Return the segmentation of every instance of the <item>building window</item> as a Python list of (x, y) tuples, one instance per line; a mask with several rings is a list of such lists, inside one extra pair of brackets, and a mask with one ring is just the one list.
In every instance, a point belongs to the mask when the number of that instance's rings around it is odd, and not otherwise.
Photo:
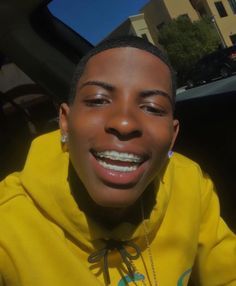
[(234, 14), (236, 14), (236, 0), (228, 0), (230, 6)]
[(233, 45), (236, 45), (236, 34), (232, 34), (234, 35), (230, 35), (230, 38)]
[(157, 30), (161, 30), (165, 25), (165, 24), (166, 23), (162, 22), (156, 26)]
[(215, 1), (215, 5), (218, 12), (221, 18), (222, 17), (226, 17), (227, 15), (227, 13), (223, 4), (221, 1), (217, 1), (216, 3)]
[(141, 37), (146, 40), (148, 41), (148, 37), (147, 37), (146, 33), (142, 33), (144, 34), (141, 34)]

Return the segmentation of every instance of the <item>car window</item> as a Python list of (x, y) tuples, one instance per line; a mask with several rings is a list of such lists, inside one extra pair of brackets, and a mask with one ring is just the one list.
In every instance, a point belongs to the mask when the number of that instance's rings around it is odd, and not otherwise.
[(129, 1), (129, 4), (127, 4), (127, 0), (113, 1), (102, 0), (98, 1), (89, 0), (85, 1), (63, 0), (59, 0), (53, 1), (48, 5), (49, 10), (57, 17), (93, 44), (96, 44), (106, 37), (117, 27), (130, 16), (135, 15), (140, 13), (140, 9), (149, 1), (147, 0), (135, 0)]

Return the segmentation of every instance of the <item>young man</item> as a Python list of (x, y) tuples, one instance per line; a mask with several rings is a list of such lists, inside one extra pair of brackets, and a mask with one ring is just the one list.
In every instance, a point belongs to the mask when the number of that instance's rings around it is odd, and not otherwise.
[(236, 238), (220, 218), (218, 201), (211, 180), (202, 173), (198, 165), (183, 156), (171, 152), (178, 132), (179, 124), (173, 117), (175, 86), (173, 72), (164, 54), (157, 48), (139, 38), (133, 37), (124, 37), (103, 42), (82, 59), (78, 66), (73, 80), (69, 104), (62, 104), (60, 110), (60, 130), (40, 137), (33, 142), (24, 170), (9, 176), (0, 184), (0, 269), (2, 285), (40, 286), (45, 285), (170, 285), (187, 285), (190, 278), (198, 285), (209, 286), (225, 285), (230, 286), (236, 285)]

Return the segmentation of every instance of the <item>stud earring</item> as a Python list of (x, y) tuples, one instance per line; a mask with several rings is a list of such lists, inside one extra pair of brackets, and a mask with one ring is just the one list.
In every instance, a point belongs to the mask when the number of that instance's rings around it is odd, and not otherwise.
[(172, 157), (173, 153), (173, 151), (171, 150), (169, 151), (168, 152), (168, 158), (170, 159)]
[(63, 134), (61, 137), (61, 143), (64, 144), (68, 142), (68, 135), (67, 134)]

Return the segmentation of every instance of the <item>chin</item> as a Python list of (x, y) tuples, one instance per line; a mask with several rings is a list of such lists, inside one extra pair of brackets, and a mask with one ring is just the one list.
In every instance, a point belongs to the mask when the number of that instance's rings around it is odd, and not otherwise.
[(91, 195), (92, 198), (94, 202), (98, 205), (102, 207), (111, 208), (127, 208), (133, 205), (137, 200), (140, 196), (135, 195), (133, 194), (137, 191), (133, 190), (118, 189), (114, 189), (112, 190), (108, 190), (110, 191), (104, 193), (104, 190), (100, 192), (96, 195)]

